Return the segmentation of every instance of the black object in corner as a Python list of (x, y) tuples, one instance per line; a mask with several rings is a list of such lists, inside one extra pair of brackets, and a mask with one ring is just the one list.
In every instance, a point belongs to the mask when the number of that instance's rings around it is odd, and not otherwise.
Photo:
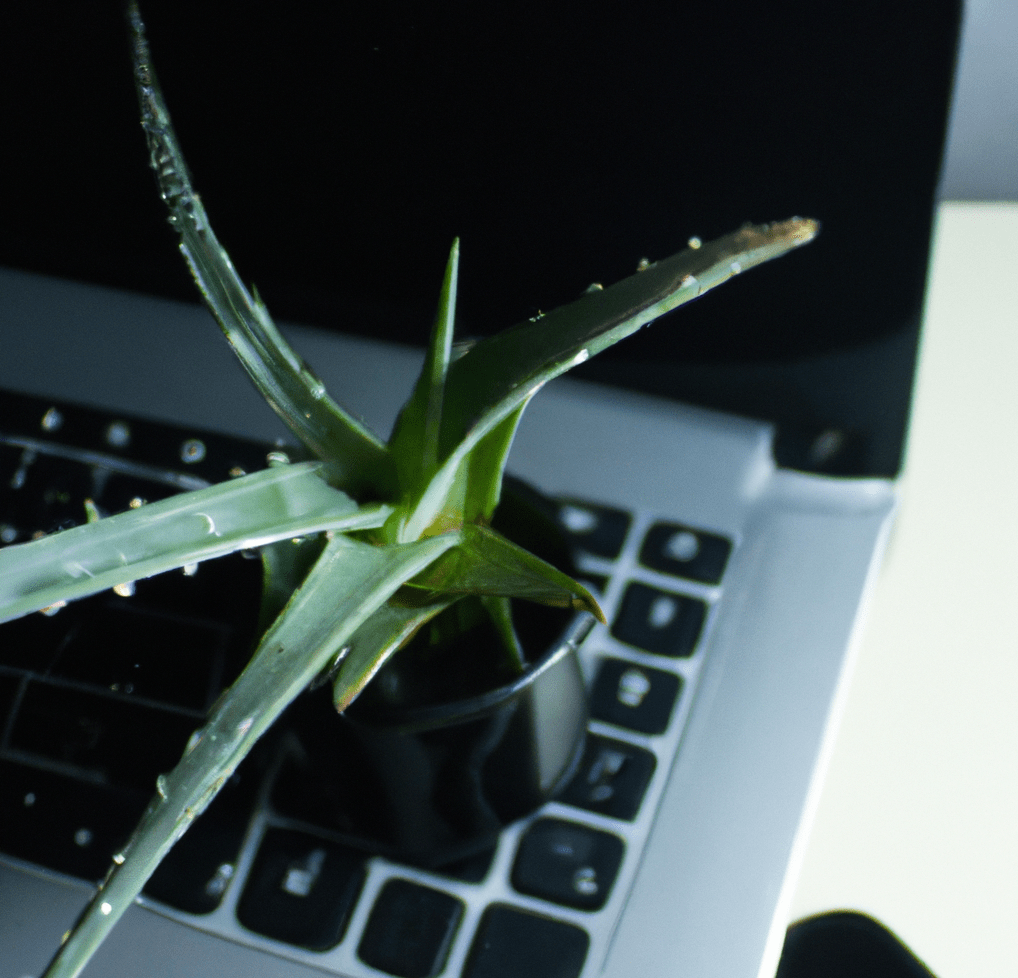
[(892, 932), (872, 918), (858, 912), (840, 911), (809, 918), (793, 925), (788, 930), (776, 978), (935, 978), (932, 974)]

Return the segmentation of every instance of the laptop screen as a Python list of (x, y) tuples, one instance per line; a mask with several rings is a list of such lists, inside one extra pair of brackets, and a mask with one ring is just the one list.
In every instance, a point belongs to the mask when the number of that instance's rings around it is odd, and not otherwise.
[[(742, 225), (804, 214), (823, 221), (823, 235), (810, 248), (734, 282), (585, 366), (580, 376), (777, 422), (777, 461), (789, 467), (847, 475), (893, 475), (900, 466), (959, 13), (957, 0), (895, 3), (576, 4), (570, 2), (305, 4), (296, 18), (279, 7), (152, 0), (143, 6), (157, 68), (186, 153), (216, 229), (245, 279), (256, 284), (276, 318), (420, 345), (430, 324), (446, 252), (454, 235), (462, 239), (458, 333), (479, 336), (570, 300), (593, 281), (611, 282), (682, 248), (692, 235), (707, 239)], [(58, 18), (24, 4), (2, 34), (3, 132), (18, 135), (19, 152), (5, 154), (7, 234), (0, 241), (0, 264), (194, 300), (147, 169), (119, 12), (69, 4)]]

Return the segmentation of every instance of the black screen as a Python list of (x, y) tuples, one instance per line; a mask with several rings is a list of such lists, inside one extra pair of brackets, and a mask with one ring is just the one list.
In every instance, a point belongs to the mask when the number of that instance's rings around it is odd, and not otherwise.
[[(641, 258), (665, 258), (694, 235), (707, 239), (742, 225), (803, 214), (821, 219), (824, 231), (812, 246), (725, 286), (585, 366), (587, 377), (776, 420), (782, 464), (848, 474), (893, 474), (900, 460), (959, 17), (956, 0), (750, 3), (400, 2), (282, 5), (156, 0), (142, 4), (154, 59), (183, 147), (215, 227), (246, 281), (255, 283), (276, 317), (415, 344), (425, 340), (449, 243), (462, 238), (458, 331), (462, 336), (490, 332), (574, 298), (592, 281), (611, 282), (632, 272)], [(22, 4), (6, 13), (0, 46), (5, 214), (0, 263), (186, 299), (195, 298), (147, 168), (119, 3)]]

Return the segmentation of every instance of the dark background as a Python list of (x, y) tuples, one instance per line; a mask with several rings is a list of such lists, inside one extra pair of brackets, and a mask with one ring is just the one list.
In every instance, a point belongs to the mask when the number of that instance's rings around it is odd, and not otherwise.
[[(609, 283), (634, 271), (638, 259), (667, 257), (695, 234), (706, 239), (751, 222), (805, 214), (823, 221), (823, 234), (811, 247), (735, 281), (586, 366), (586, 375), (779, 421), (779, 459), (787, 465), (850, 473), (890, 474), (898, 469), (959, 15), (955, 0), (749, 3), (399, 2), (258, 5), (221, 0), (151, 0), (142, 6), (155, 62), (181, 141), (214, 226), (245, 280), (255, 283), (276, 317), (420, 344), (430, 324), (448, 246), (456, 234), (463, 240), (458, 333), (487, 333), (576, 297), (593, 280)], [(192, 300), (195, 296), (156, 194), (137, 115), (120, 2), (18, 4), (4, 13), (0, 40), (1, 264)], [(816, 449), (824, 431), (836, 431), (834, 454)]]

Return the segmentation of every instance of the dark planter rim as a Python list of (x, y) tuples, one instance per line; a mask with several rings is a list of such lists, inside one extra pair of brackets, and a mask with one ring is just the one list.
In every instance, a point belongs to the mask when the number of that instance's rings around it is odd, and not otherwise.
[(372, 709), (369, 714), (356, 716), (356, 722), (364, 727), (395, 728), (405, 732), (418, 732), (464, 722), (482, 716), (515, 697), (568, 655), (575, 653), (596, 623), (595, 618), (587, 612), (578, 612), (537, 662), (512, 681), (480, 694), (443, 703), (426, 706)]

